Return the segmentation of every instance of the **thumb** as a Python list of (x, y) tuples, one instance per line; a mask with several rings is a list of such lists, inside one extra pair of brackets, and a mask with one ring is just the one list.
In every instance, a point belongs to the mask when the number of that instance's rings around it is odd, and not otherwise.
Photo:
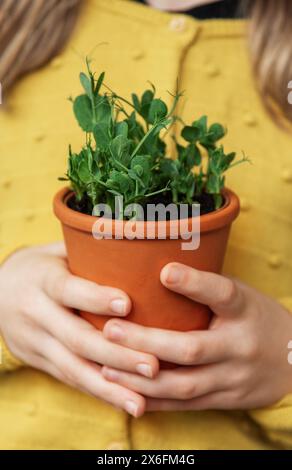
[(243, 309), (243, 294), (239, 284), (236, 281), (214, 273), (201, 271), (179, 263), (168, 263), (161, 271), (160, 279), (163, 285), (169, 289), (185, 296), (193, 300), (209, 306), (214, 313), (224, 316), (231, 315), (238, 315)]
[(42, 249), (43, 247), (48, 254), (49, 254), (63, 258), (66, 258), (67, 254), (65, 245), (63, 241), (59, 242), (56, 242), (41, 246)]

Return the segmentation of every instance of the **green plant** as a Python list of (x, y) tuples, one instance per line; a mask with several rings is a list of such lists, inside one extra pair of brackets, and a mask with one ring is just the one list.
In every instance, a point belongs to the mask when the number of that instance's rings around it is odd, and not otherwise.
[[(215, 210), (222, 205), (221, 191), (224, 186), (224, 173), (233, 166), (246, 160), (245, 156), (235, 162), (235, 153), (225, 153), (223, 146), (217, 143), (227, 133), (222, 125), (217, 123), (208, 126), (207, 117), (203, 116), (189, 125), (185, 125), (180, 117), (175, 114), (176, 106), (182, 94), (177, 91), (173, 96), (173, 101), (170, 111), (163, 100), (156, 97), (154, 84), (139, 97), (133, 93), (130, 101), (117, 94), (104, 84), (104, 72), (96, 79), (87, 59), (87, 74), (81, 72), (80, 79), (84, 92), (75, 99), (71, 99), (75, 116), (80, 126), (86, 134), (86, 142), (81, 151), (76, 153), (69, 149), (68, 169), (64, 180), (69, 180), (75, 193), (76, 202), (81, 204), (84, 212), (91, 213), (93, 206), (98, 203), (106, 203), (114, 210), (114, 196), (123, 196), (124, 209), (130, 203), (139, 203), (144, 206), (152, 199), (159, 197), (162, 203), (165, 198), (177, 204), (184, 203), (191, 204), (198, 201), (203, 194), (212, 195)], [(174, 137), (177, 154), (177, 159), (168, 158), (166, 144), (162, 135), (163, 128), (169, 131), (175, 122), (182, 126), (180, 143)], [(106, 91), (101, 92), (102, 85)]]

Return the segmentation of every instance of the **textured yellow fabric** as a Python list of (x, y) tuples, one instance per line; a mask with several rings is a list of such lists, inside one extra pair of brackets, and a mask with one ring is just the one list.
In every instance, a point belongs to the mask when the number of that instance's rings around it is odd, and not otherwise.
[(3, 372), (12, 371), (22, 366), (23, 364), (20, 360), (13, 356), (7, 346), (3, 339), (3, 338), (0, 337), (0, 373)]
[[(291, 239), (292, 217), (292, 176), (291, 137), (276, 127), (267, 115), (257, 94), (250, 69), (245, 36), (246, 22), (239, 20), (218, 20), (198, 21), (183, 15), (172, 15), (124, 0), (88, 0), (69, 44), (61, 55), (44, 68), (22, 79), (10, 96), (5, 109), (0, 112), (0, 197), (1, 225), (0, 246), (2, 259), (19, 245), (49, 242), (61, 238), (60, 226), (52, 214), (51, 205), (52, 196), (60, 186), (57, 177), (65, 172), (68, 142), (77, 150), (83, 142), (83, 137), (75, 122), (70, 105), (65, 98), (70, 94), (76, 96), (80, 91), (78, 74), (83, 65), (80, 56), (87, 54), (96, 46), (94, 67), (99, 71), (106, 70), (106, 82), (114, 89), (126, 95), (135, 90), (141, 93), (148, 79), (157, 85), (158, 94), (169, 102), (170, 98), (166, 90), (174, 91), (177, 76), (186, 97), (179, 106), (186, 120), (208, 114), (211, 121), (221, 121), (228, 127), (227, 148), (248, 154), (254, 163), (234, 169), (227, 177), (228, 185), (240, 195), (243, 209), (233, 228), (225, 265), (225, 272), (237, 277), (292, 307), (292, 248)], [(288, 397), (274, 407), (245, 413), (223, 412), (149, 413), (136, 421), (108, 405), (69, 388), (44, 374), (29, 368), (21, 368), (15, 372), (0, 376), (0, 448), (80, 448), (109, 448), (222, 449), (226, 448), (257, 449), (292, 447), (292, 398)], [(3, 369), (11, 369), (16, 363), (5, 351)]]
[(254, 422), (258, 424), (261, 430), (266, 437), (277, 446), (292, 450), (292, 428), (291, 424), (292, 402), (292, 397), (290, 394), (274, 406), (263, 409), (253, 410), (248, 413)]

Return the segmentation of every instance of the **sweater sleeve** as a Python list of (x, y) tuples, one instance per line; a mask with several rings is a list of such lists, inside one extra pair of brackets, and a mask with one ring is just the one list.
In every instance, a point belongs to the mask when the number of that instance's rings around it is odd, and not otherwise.
[[(264, 408), (252, 410), (248, 412), (250, 417), (261, 429), (268, 439), (276, 445), (283, 448), (292, 450), (292, 390), (291, 393), (272, 406)], [(279, 301), (292, 315), (292, 296), (279, 299)], [(287, 361), (289, 351), (287, 346)], [(291, 365), (291, 375), (292, 373), (292, 363)]]
[[(0, 374), (6, 372), (16, 370), (24, 365), (19, 359), (15, 358), (8, 348), (0, 331)], [(7, 258), (20, 249), (25, 246), (20, 246), (18, 247), (8, 247), (6, 250), (2, 250), (0, 257), (0, 264), (3, 264)]]
[(20, 360), (13, 356), (13, 355), (9, 350), (2, 336), (0, 336), (0, 374), (4, 373), (5, 372), (13, 371), (23, 366), (25, 365), (20, 361)]
[(287, 297), (281, 298), (279, 300), (279, 303), (283, 305), (291, 314), (292, 316), (292, 296)]
[(292, 450), (292, 394), (289, 394), (284, 398), (273, 406), (249, 411), (248, 413), (251, 419), (259, 426), (266, 437), (278, 447)]

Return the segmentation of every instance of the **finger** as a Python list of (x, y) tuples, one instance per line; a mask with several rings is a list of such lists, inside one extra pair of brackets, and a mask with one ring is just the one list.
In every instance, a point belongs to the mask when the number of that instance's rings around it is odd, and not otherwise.
[(74, 386), (62, 373), (57, 367), (43, 356), (35, 353), (28, 353), (30, 354), (26, 354), (24, 359), (26, 364), (27, 364), (34, 368), (44, 372), (51, 376), (55, 378), (59, 381), (64, 383), (72, 387)]
[(185, 265), (177, 263), (168, 263), (162, 270), (160, 276), (161, 281), (164, 286), (193, 300), (209, 306), (216, 314), (220, 315), (239, 314), (243, 308), (243, 294), (236, 281), (214, 273), (201, 271), (195, 269)]
[[(34, 368), (42, 371), (47, 373), (55, 378), (60, 381), (70, 386), (75, 386), (56, 366), (56, 365), (47, 359), (46, 354), (46, 350), (45, 345), (48, 344), (51, 338), (50, 335), (43, 330), (40, 330), (36, 328), (30, 328), (27, 332), (27, 344), (24, 353), (22, 347), (20, 350), (19, 358), (26, 364)], [(39, 349), (41, 344), (41, 350)]]
[(57, 242), (46, 245), (46, 249), (50, 254), (64, 258), (67, 257), (67, 252), (66, 247), (63, 241), (61, 242)]
[(145, 399), (140, 395), (117, 384), (112, 384), (104, 379), (100, 372), (100, 367), (95, 364), (82, 359), (75, 355), (51, 336), (47, 335), (43, 337), (43, 353), (46, 359), (60, 371), (62, 380), (95, 397), (100, 398), (115, 406), (123, 409), (135, 417), (141, 416), (145, 408)]
[(100, 285), (71, 274), (60, 264), (51, 269), (45, 279), (44, 285), (44, 289), (48, 296), (60, 304), (68, 307), (93, 313), (94, 314), (105, 314), (119, 316), (124, 316), (128, 314), (131, 308), (131, 303), (130, 299), (126, 293), (119, 289)]
[(195, 411), (204, 410), (229, 410), (240, 409), (240, 407), (234, 393), (227, 391), (219, 391), (202, 396), (189, 400), (165, 400), (149, 398), (146, 402), (146, 411), (184, 411), (191, 410)]
[(230, 356), (231, 352), (230, 340), (222, 330), (193, 331), (189, 332), (181, 332), (145, 327), (124, 320), (112, 319), (105, 324), (103, 331), (104, 336), (109, 340), (134, 350), (146, 352), (152, 354), (160, 359), (182, 365), (196, 365), (222, 361)]
[(45, 372), (68, 385), (72, 385), (55, 365), (47, 359), (45, 349), (45, 344), (49, 342), (50, 336), (45, 330), (41, 330), (34, 325), (30, 324), (24, 330), (24, 334), (18, 335), (16, 340), (13, 345), (13, 350), (17, 352), (17, 356), (26, 364), (34, 368)]
[(42, 245), (38, 245), (34, 246), (34, 250), (40, 251), (47, 254), (63, 258), (67, 258), (67, 252), (66, 247), (63, 241), (62, 242), (60, 241), (61, 242), (56, 242), (48, 244)]
[(226, 371), (224, 367), (216, 366), (209, 366), (198, 368), (180, 368), (173, 370), (162, 370), (155, 379), (147, 379), (137, 375), (106, 367), (102, 367), (102, 373), (105, 378), (110, 381), (116, 383), (148, 397), (170, 399), (187, 400), (226, 388)]
[(45, 297), (39, 299), (35, 307), (37, 313), (35, 320), (53, 336), (73, 352), (79, 356), (101, 364), (120, 369), (141, 374), (151, 378), (158, 374), (159, 367), (159, 363), (156, 357), (146, 352), (135, 351), (120, 345), (112, 343), (105, 338), (102, 333), (95, 328), (86, 321)]

